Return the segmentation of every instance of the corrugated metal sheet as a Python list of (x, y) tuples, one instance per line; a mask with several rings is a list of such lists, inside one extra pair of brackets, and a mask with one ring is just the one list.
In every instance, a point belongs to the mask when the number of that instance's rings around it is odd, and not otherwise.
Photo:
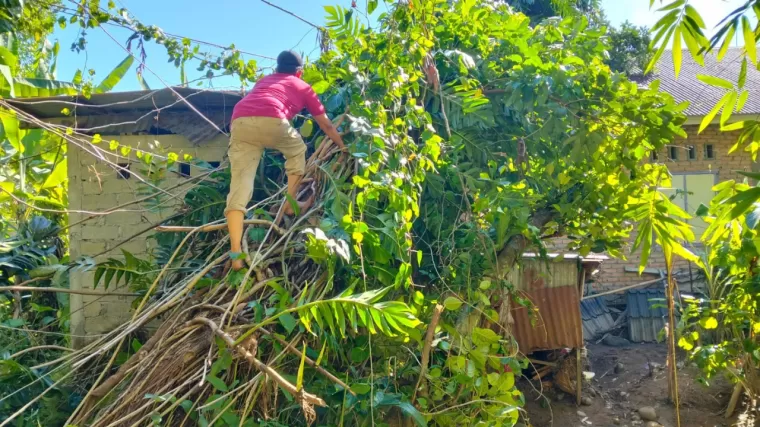
[(579, 304), (579, 292), (576, 283), (569, 286), (537, 288), (523, 294), (530, 299), (538, 311), (533, 317), (533, 324), (526, 308), (519, 306), (514, 308), (512, 314), (514, 321), (512, 333), (519, 345), (520, 351), (525, 354), (538, 350), (544, 350), (564, 348), (578, 348), (583, 346), (582, 325)]
[(627, 292), (628, 325), (629, 339), (633, 342), (658, 342), (658, 336), (665, 326), (667, 322), (667, 309), (665, 301), (666, 295), (664, 290), (654, 289), (648, 289), (646, 290), (633, 290)]
[(524, 259), (522, 265), (516, 267), (509, 273), (507, 280), (515, 286), (515, 288), (521, 291), (527, 291), (546, 288), (554, 288), (566, 286), (579, 287), (579, 271), (577, 259), (570, 259), (545, 261), (539, 260), (528, 260)]
[[(178, 87), (155, 90), (93, 94), (89, 99), (79, 96), (65, 96), (41, 98), (7, 100), (14, 106), (40, 119), (54, 123), (70, 122), (68, 126), (73, 126), (76, 117), (75, 127), (78, 131), (86, 133), (114, 134), (149, 131), (153, 128), (166, 130), (185, 136), (196, 144), (207, 142), (219, 133), (215, 127), (199, 116), (198, 111), (208, 118), (220, 129), (227, 127), (234, 106), (242, 97), (240, 93)], [(64, 108), (71, 110), (71, 117), (61, 113)], [(90, 129), (100, 127), (97, 131)]]
[(614, 321), (604, 299), (602, 298), (593, 298), (581, 301), (581, 312), (583, 328), (583, 336), (585, 340), (593, 340), (599, 338), (601, 334), (607, 331), (614, 325)]
[(185, 112), (137, 113), (102, 116), (104, 115), (78, 116), (74, 119), (70, 117), (48, 119), (49, 122), (75, 128), (78, 132), (90, 134), (117, 135), (139, 132), (152, 133), (164, 131), (184, 136), (195, 145), (199, 145), (210, 142), (216, 137), (221, 134), (217, 128), (224, 130), (229, 128), (232, 109), (228, 111), (216, 110), (201, 111), (216, 127), (204, 119), (195, 112)]

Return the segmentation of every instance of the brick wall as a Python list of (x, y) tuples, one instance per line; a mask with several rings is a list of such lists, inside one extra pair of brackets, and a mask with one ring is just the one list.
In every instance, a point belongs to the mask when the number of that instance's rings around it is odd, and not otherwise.
[[(684, 127), (688, 135), (687, 139), (673, 142), (678, 151), (676, 160), (669, 159), (669, 146), (659, 152), (657, 162), (666, 163), (672, 174), (685, 173), (715, 173), (717, 183), (732, 179), (741, 180), (745, 178), (736, 171), (750, 171), (753, 167), (750, 156), (740, 149), (731, 154), (727, 154), (736, 141), (738, 133), (725, 133), (720, 131), (717, 125), (710, 126), (699, 135), (697, 125), (688, 125)], [(635, 253), (628, 255), (626, 260), (612, 258), (604, 262), (598, 274), (593, 277), (590, 287), (596, 293), (626, 286), (657, 278), (658, 276), (646, 273), (639, 275), (636, 271), (630, 272), (625, 269), (638, 269), (641, 254)], [(665, 266), (663, 254), (659, 247), (653, 247), (647, 267), (664, 270)], [(674, 264), (675, 270), (687, 273), (689, 269), (689, 263), (679, 257)], [(568, 242), (558, 238), (550, 246), (560, 251)], [(694, 146), (696, 150), (696, 159), (689, 159), (688, 146)], [(707, 145), (712, 145), (713, 159), (708, 159), (706, 155)], [(699, 243), (695, 242), (691, 249), (698, 254), (701, 250)], [(698, 269), (692, 265), (692, 273), (696, 274)]]
[[(70, 223), (74, 224), (90, 215), (83, 212), (100, 212), (135, 200), (141, 197), (137, 192), (146, 188), (133, 176), (128, 179), (121, 178), (109, 164), (76, 147), (72, 147), (68, 153), (69, 203), (71, 211), (85, 211), (70, 214)], [(69, 230), (71, 259), (75, 259), (81, 256), (94, 256), (104, 251), (108, 252), (95, 258), (99, 262), (111, 257), (120, 259), (122, 250), (114, 248), (117, 244), (174, 213), (176, 205), (179, 201), (175, 200), (159, 211), (147, 211), (144, 205), (138, 204), (124, 208), (126, 212), (117, 212), (88, 221)], [(130, 298), (113, 296), (91, 296), (71, 295), (71, 330), (76, 341), (74, 346), (81, 346), (84, 342), (83, 336), (93, 337), (111, 330), (130, 316)], [(117, 135), (103, 137), (104, 142), (114, 139), (125, 145), (146, 149), (151, 142), (158, 141), (165, 150), (191, 155), (196, 158), (208, 161), (221, 161), (226, 151), (227, 141), (226, 137), (219, 137), (200, 147), (194, 147), (186, 138), (176, 135)], [(126, 243), (122, 248), (138, 256), (144, 256), (148, 254), (152, 240), (147, 239), (149, 232)], [(93, 289), (94, 272), (71, 271), (70, 280), (72, 289)], [(188, 179), (171, 172), (161, 186), (166, 189)], [(127, 159), (108, 154), (106, 158), (115, 163), (127, 163)], [(203, 171), (192, 166), (190, 173), (194, 176)], [(174, 190), (181, 199), (182, 190)], [(132, 152), (132, 161), (136, 160)]]

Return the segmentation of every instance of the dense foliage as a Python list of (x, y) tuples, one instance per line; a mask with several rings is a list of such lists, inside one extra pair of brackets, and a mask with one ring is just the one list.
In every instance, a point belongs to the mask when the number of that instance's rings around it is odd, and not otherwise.
[[(668, 177), (664, 166), (642, 165), (651, 153), (682, 134), (683, 108), (655, 87), (644, 91), (604, 64), (608, 43), (604, 28), (576, 15), (536, 22), (498, 2), (477, 1), (415, 0), (392, 5), (376, 30), (364, 28), (351, 9), (328, 7), (325, 27), (321, 29), (324, 50), (318, 62), (308, 67), (304, 78), (319, 92), (332, 116), (346, 115), (343, 127), (356, 170), (348, 181), (329, 164), (319, 171), (330, 183), (320, 199), (321, 215), (304, 236), (293, 237), (295, 252), (326, 269), (329, 279), (306, 283), (275, 283), (267, 297), (249, 304), (255, 320), (244, 326), (250, 335), (266, 324), (285, 340), (294, 340), (303, 351), (346, 382), (355, 395), (325, 379), (319, 369), (304, 365), (305, 356), (288, 355), (275, 366), (297, 379), (298, 389), (324, 398), (327, 406), (314, 414), (321, 424), (363, 424), (404, 414), (419, 425), (514, 425), (523, 401), (513, 382), (522, 362), (499, 314), (515, 294), (505, 277), (527, 249), (542, 251), (545, 239), (565, 235), (578, 252), (605, 251), (621, 256), (636, 223), (644, 224), (635, 243), (647, 257), (656, 238), (671, 253), (693, 258), (680, 244), (691, 236), (681, 219), (689, 217), (656, 191)], [(139, 42), (159, 41), (182, 71), (187, 63), (240, 76), (242, 82), (256, 80), (255, 63), (242, 63), (233, 47), (219, 55), (203, 54), (188, 40), (177, 40), (112, 8), (100, 9), (97, 2), (81, 2), (74, 22), (90, 28), (109, 22), (132, 27)], [(152, 419), (157, 423), (181, 408), (200, 420), (215, 418), (236, 426), (249, 416), (248, 404), (223, 398), (242, 378), (228, 341), (213, 348), (212, 373), (202, 385), (219, 399), (187, 403), (175, 395), (141, 395), (138, 399), (163, 410)], [(219, 248), (219, 238), (209, 235), (186, 251), (177, 237), (158, 236), (162, 248), (155, 258), (165, 267), (180, 267), (161, 283), (164, 291), (204, 267)], [(218, 172), (212, 181), (187, 194), (187, 213), (171, 224), (198, 226), (220, 217), (228, 176)], [(164, 297), (155, 291), (161, 277), (108, 273), (143, 268), (140, 261), (127, 257), (122, 264), (101, 265), (98, 280), (131, 280), (155, 302)], [(282, 424), (302, 424), (297, 398), (292, 393), (273, 404)], [(432, 340), (426, 340), (425, 329), (441, 305), (446, 308)], [(192, 283), (218, 292), (219, 279), (209, 274)], [(324, 140), (308, 131), (308, 118), (299, 118), (297, 124), (315, 147)], [(147, 159), (171, 168), (172, 155)], [(428, 345), (432, 347), (426, 372), (419, 366)], [(240, 290), (252, 284), (239, 278), (227, 283)], [(253, 229), (248, 237), (254, 244), (268, 239)], [(68, 132), (50, 129), (51, 136), (72, 140)], [(174, 249), (183, 249), (179, 264), (170, 264)], [(98, 87), (77, 82), (77, 89), (85, 93)], [(270, 165), (264, 172), (277, 180), (279, 169)], [(256, 219), (271, 219), (266, 211), (254, 211)], [(267, 197), (265, 187), (255, 195), (255, 203)], [(367, 12), (372, 13), (379, 1), (369, 1)], [(278, 347), (274, 342), (256, 352)], [(290, 230), (306, 231), (304, 224)]]

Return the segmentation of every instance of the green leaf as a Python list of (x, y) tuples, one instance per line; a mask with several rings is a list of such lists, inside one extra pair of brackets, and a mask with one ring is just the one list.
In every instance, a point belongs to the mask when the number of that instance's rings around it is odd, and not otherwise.
[(305, 367), (306, 351), (306, 344), (303, 342), (303, 346), (301, 358), (297, 376), (296, 390), (298, 391), (302, 390), (303, 386), (303, 379)]
[(743, 89), (746, 82), (747, 70), (747, 59), (746, 57), (742, 59), (742, 64), (740, 69), (740, 73), (738, 79), (737, 85), (739, 89)]
[(316, 94), (320, 95), (327, 91), (329, 88), (329, 84), (327, 81), (323, 80), (314, 84), (312, 87)]
[(306, 120), (302, 125), (299, 130), (300, 133), (302, 137), (307, 138), (311, 136), (313, 131), (314, 125), (313, 121), (311, 120)]
[(713, 108), (703, 119), (700, 125), (698, 132), (700, 133), (711, 124), (713, 120), (718, 113), (726, 102), (730, 96), (730, 93), (727, 93), (719, 100)]
[(291, 314), (286, 313), (277, 318), (282, 325), (288, 332), (288, 333), (292, 333), (297, 326), (298, 322)]
[(708, 75), (702, 74), (697, 74), (698, 79), (706, 84), (716, 87), (724, 88), (729, 90), (733, 90), (734, 88), (733, 84), (729, 81), (719, 77), (715, 76)]
[(42, 189), (55, 188), (60, 186), (67, 181), (67, 161), (60, 161), (54, 168), (53, 170), (47, 177), (41, 188)]
[(411, 404), (408, 402), (399, 402), (396, 406), (400, 408), (403, 413), (412, 418), (412, 419), (418, 427), (427, 427), (427, 422), (423, 415)]
[(732, 22), (734, 23), (729, 24), (725, 39), (723, 43), (720, 48), (716, 57), (719, 62), (724, 58), (727, 51), (733, 41), (736, 29), (737, 22)]
[(695, 8), (689, 4), (686, 4), (685, 9), (686, 15), (693, 19), (695, 23), (700, 27), (698, 28), (706, 28), (705, 22), (701, 16)]
[(678, 342), (678, 346), (682, 348), (687, 351), (691, 351), (694, 347), (693, 343), (689, 341), (686, 337), (681, 337)]
[(750, 178), (756, 180), (760, 181), (760, 172), (739, 171), (738, 171), (735, 172), (737, 173)]
[(207, 375), (206, 380), (210, 383), (211, 383), (214, 388), (221, 392), (226, 392), (228, 391), (228, 387), (226, 383), (224, 381), (217, 377), (212, 375)]
[(114, 68), (98, 86), (94, 89), (94, 93), (105, 93), (111, 91), (122, 79), (131, 67), (134, 61), (134, 57), (129, 53), (126, 58)]
[(681, 37), (681, 28), (678, 26), (674, 32), (672, 47), (672, 54), (674, 69), (675, 78), (677, 79), (679, 75), (681, 67), (682, 60)]
[(749, 92), (748, 90), (745, 90), (740, 93), (737, 103), (736, 110), (737, 113), (742, 111), (745, 105), (747, 100), (748, 100)]
[(748, 190), (742, 191), (725, 201), (724, 203), (728, 205), (734, 205), (730, 213), (730, 219), (733, 220), (746, 212), (750, 206), (752, 206), (760, 197), (760, 187), (755, 187)]
[(755, 33), (751, 26), (750, 22), (747, 16), (743, 16), (742, 21), (744, 37), (745, 45), (745, 49), (749, 58), (753, 65), (757, 63), (757, 51), (756, 44)]
[(367, 14), (370, 15), (374, 12), (378, 5), (378, 0), (369, 0), (367, 4)]
[(78, 92), (77, 88), (72, 83), (54, 80), (26, 78), (17, 77), (14, 82), (14, 89), (17, 97), (27, 98), (42, 97), (49, 97), (63, 95), (76, 95)]
[(718, 326), (718, 322), (716, 318), (711, 316), (710, 317), (702, 318), (699, 322), (702, 327), (703, 328), (709, 330), (716, 329)]
[(737, 98), (737, 93), (734, 91), (732, 91), (727, 94), (728, 98), (726, 101), (721, 114), (720, 121), (720, 125), (722, 126), (726, 124), (730, 118), (732, 114), (736, 104)]
[(145, 81), (143, 76), (142, 73), (137, 73), (137, 78), (138, 82), (143, 90), (150, 90), (150, 88), (146, 81)]
[(681, 6), (685, 3), (685, 0), (677, 0), (657, 10), (658, 12), (662, 12), (672, 10), (677, 8)]
[(14, 79), (10, 67), (6, 65), (0, 65), (0, 73), (3, 77), (6, 83), (0, 84), (0, 91), (5, 92), (7, 86), (10, 98), (15, 98)]
[(454, 311), (458, 309), (462, 306), (463, 303), (459, 298), (452, 296), (448, 297), (444, 300), (444, 306), (447, 310), (452, 311)]
[(0, 115), (0, 121), (2, 122), (4, 135), (5, 139), (20, 153), (24, 153), (24, 147), (20, 140), (19, 131), (19, 121), (17, 120), (15, 112), (3, 111)]

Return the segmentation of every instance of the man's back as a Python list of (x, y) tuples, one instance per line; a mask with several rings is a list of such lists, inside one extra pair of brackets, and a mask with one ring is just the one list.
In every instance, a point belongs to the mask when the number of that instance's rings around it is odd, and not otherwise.
[(324, 108), (309, 84), (292, 74), (274, 73), (259, 80), (249, 94), (234, 107), (232, 120), (241, 117), (270, 117), (290, 120), (306, 107), (313, 116), (325, 113)]

